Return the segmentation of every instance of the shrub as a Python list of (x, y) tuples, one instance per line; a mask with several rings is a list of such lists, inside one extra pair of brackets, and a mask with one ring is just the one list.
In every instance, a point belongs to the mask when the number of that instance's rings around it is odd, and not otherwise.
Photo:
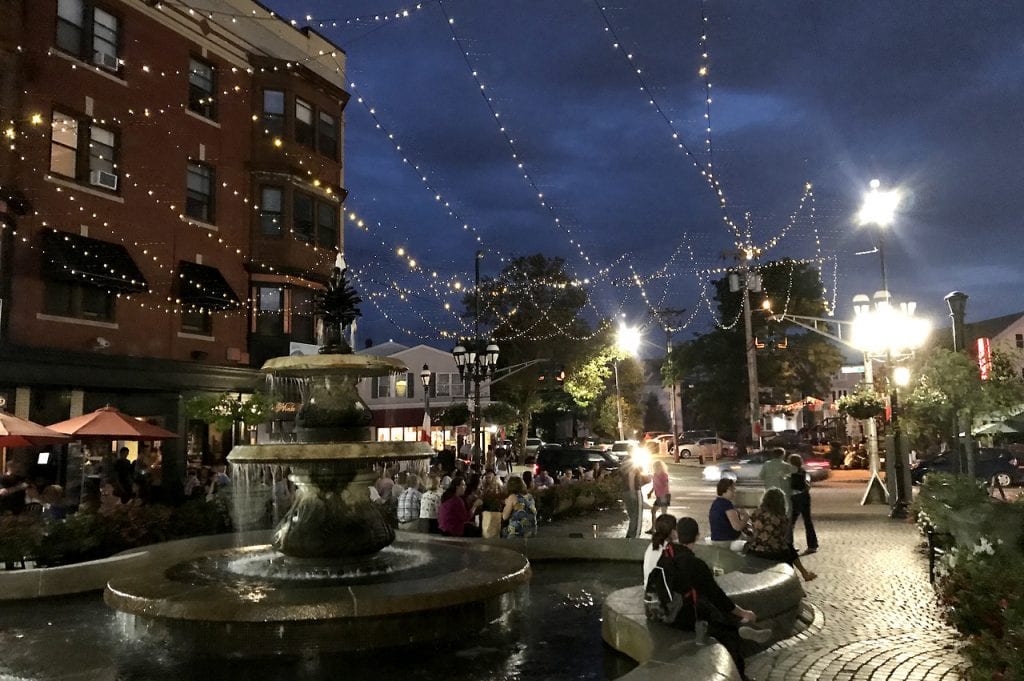
[(548, 520), (552, 520), (584, 514), (597, 509), (610, 507), (618, 501), (620, 494), (621, 480), (613, 476), (606, 476), (596, 481), (581, 481), (560, 484), (533, 492), (539, 518)]

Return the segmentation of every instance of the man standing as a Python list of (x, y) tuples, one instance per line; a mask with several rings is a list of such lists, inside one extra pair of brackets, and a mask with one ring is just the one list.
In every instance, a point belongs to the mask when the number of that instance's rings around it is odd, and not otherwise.
[(782, 491), (786, 500), (787, 514), (791, 512), (791, 497), (792, 493), (791, 476), (795, 472), (792, 466), (785, 460), (786, 452), (784, 448), (779, 447), (769, 450), (770, 459), (763, 464), (760, 474), (765, 489), (777, 488)]
[(133, 483), (135, 475), (135, 467), (133, 462), (128, 459), (129, 453), (128, 447), (122, 447), (119, 451), (118, 459), (114, 462), (115, 486), (115, 495), (119, 497), (122, 503), (129, 503), (134, 496)]
[(626, 538), (634, 538), (639, 536), (642, 522), (642, 508), (641, 487), (649, 481), (638, 465), (631, 460), (627, 460), (624, 464), (622, 470), (624, 474), (625, 489), (623, 491), (623, 499), (629, 520)]

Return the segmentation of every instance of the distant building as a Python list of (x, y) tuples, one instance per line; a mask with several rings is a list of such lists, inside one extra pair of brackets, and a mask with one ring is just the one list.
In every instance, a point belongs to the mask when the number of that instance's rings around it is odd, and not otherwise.
[[(465, 403), (472, 409), (473, 384), (461, 379), (452, 353), (425, 345), (410, 347), (394, 342), (388, 342), (362, 349), (356, 353), (399, 359), (407, 366), (409, 372), (393, 376), (362, 379), (357, 390), (373, 411), (373, 439), (380, 441), (414, 441), (423, 439), (424, 396), (421, 375), (425, 364), (431, 372), (429, 399), (432, 418), (430, 440), (436, 449), (457, 443), (458, 437), (470, 434), (468, 427), (442, 427), (437, 421), (444, 409), (452, 404)], [(481, 409), (490, 404), (490, 380), (481, 382)], [(494, 435), (485, 432), (485, 447)]]
[[(5, 0), (0, 25), (0, 113), (4, 134), (0, 157), (0, 393), (17, 413), (48, 424), (112, 403), (130, 414), (147, 417), (199, 443), (184, 416), (183, 403), (201, 391), (250, 392), (259, 376), (254, 370), (268, 357), (289, 354), (290, 342), (312, 343), (311, 293), (322, 286), (342, 245), (343, 159), (343, 112), (349, 96), (344, 89), (345, 52), (312, 30), (293, 28), (254, 0), (206, 0), (200, 13), (181, 3), (140, 0)], [(185, 439), (163, 443), (165, 478), (181, 477)], [(23, 199), (32, 205), (22, 216), (13, 210)]]

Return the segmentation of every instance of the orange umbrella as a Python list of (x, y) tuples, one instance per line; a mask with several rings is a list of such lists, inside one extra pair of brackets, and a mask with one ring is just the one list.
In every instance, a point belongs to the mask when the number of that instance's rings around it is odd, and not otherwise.
[(50, 429), (81, 439), (91, 438), (117, 440), (132, 440), (141, 441), (170, 439), (179, 437), (177, 434), (127, 415), (109, 405), (93, 412), (52, 425)]
[(7, 447), (11, 448), (50, 444), (63, 442), (69, 440), (68, 436), (30, 421), (22, 419), (0, 410), (0, 447)]

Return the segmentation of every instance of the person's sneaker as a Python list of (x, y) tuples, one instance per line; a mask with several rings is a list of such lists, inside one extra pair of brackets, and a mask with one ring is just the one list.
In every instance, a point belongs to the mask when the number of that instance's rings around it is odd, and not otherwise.
[(770, 640), (772, 636), (772, 629), (749, 627), (751, 626), (740, 626), (738, 630), (739, 636), (743, 639), (754, 641), (760, 643), (764, 643)]

